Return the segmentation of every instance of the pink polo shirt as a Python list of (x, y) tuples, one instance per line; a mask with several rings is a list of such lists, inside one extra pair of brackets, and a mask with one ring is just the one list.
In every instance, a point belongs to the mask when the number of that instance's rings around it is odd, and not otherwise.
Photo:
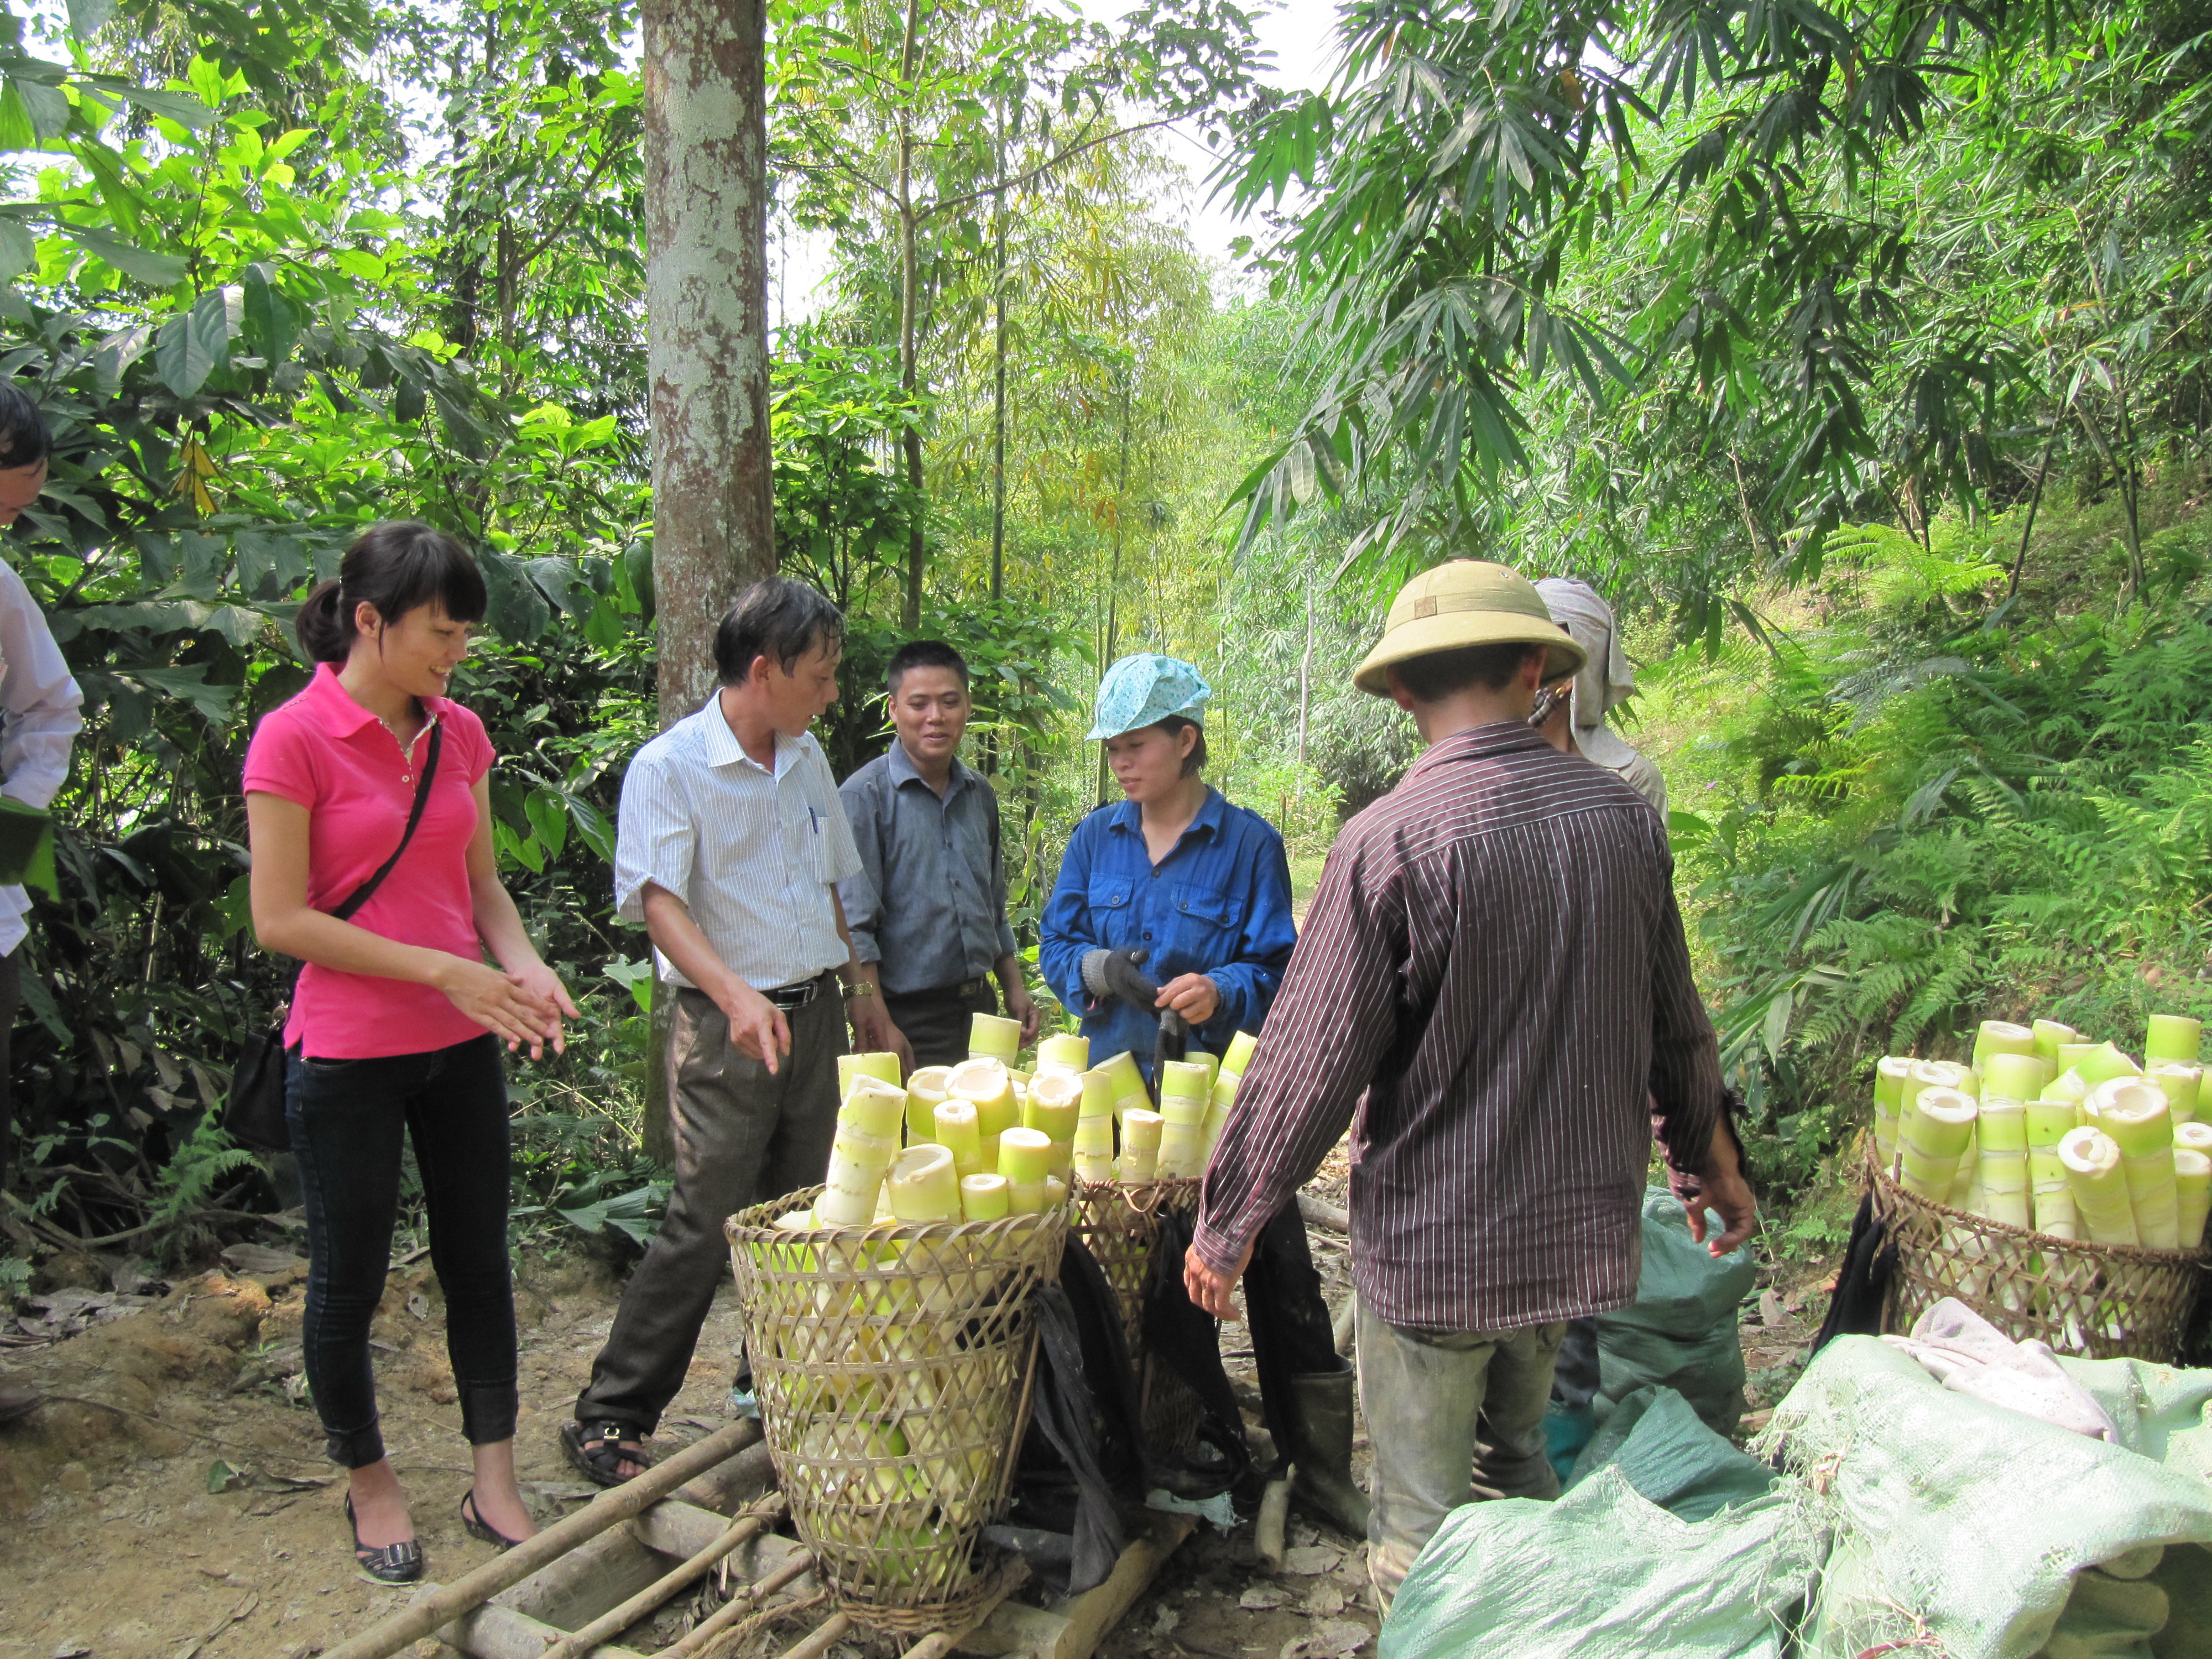
[[(263, 717), (250, 743), (242, 777), (245, 793), (266, 792), (301, 805), (310, 812), (308, 904), (331, 910), (380, 866), (398, 844), (412, 805), (417, 773), (392, 733), (342, 688), (333, 665), (322, 664), (305, 690)], [(426, 698), (425, 706), (447, 734), (429, 799), (406, 853), (351, 922), (387, 939), (481, 960), (465, 857), (478, 820), (472, 786), (487, 774), (495, 757), (480, 719), (450, 699)], [(357, 1059), (428, 1052), (470, 1040), (485, 1031), (433, 988), (393, 979), (348, 974), (309, 963), (300, 976), (284, 1036), (312, 1058)], [(432, 736), (427, 727), (414, 745), (414, 762), (427, 759)]]

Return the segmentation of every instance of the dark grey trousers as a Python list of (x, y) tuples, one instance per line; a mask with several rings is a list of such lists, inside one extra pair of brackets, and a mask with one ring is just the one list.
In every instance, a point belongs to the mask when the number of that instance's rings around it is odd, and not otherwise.
[(1000, 1011), (999, 997), (988, 980), (978, 992), (964, 996), (958, 986), (908, 995), (886, 995), (884, 1011), (910, 1044), (915, 1067), (957, 1065), (968, 1058), (972, 1016), (978, 1012), (996, 1015)]
[(823, 1182), (834, 1136), (837, 1102), (835, 1060), (848, 1048), (842, 999), (833, 983), (789, 1017), (793, 1048), (775, 1074), (729, 1042), (727, 1018), (704, 992), (680, 989), (667, 1055), (677, 1170), (665, 1219), (624, 1291), (613, 1325), (575, 1409), (580, 1423), (612, 1418), (649, 1433), (684, 1382), (703, 1322), (731, 1263), (722, 1224), (745, 1206)]

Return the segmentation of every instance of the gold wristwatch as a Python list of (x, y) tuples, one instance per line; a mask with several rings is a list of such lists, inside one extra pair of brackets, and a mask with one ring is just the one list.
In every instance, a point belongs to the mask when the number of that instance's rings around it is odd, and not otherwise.
[(878, 988), (875, 983), (862, 978), (857, 978), (844, 984), (843, 990), (848, 998), (872, 996), (878, 994)]

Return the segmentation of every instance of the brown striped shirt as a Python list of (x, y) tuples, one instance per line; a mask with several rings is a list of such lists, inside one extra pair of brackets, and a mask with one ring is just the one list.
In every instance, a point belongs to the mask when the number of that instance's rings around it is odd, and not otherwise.
[(1451, 736), (1428, 750), (1394, 792), (1353, 818), (1339, 838), (1206, 1181), (1197, 1252), (1223, 1273), (1352, 1125), (1352, 1270), (1359, 1297), (1391, 1324), (1442, 1330), (1506, 1329), (1609, 1310), (1632, 1300), (1639, 1267), (1639, 1212), (1654, 1127), (1677, 1170), (1702, 1170), (1721, 1107), (1717, 1040), (1694, 987), (1662, 822), (1620, 778), (1517, 725), (1491, 725)]

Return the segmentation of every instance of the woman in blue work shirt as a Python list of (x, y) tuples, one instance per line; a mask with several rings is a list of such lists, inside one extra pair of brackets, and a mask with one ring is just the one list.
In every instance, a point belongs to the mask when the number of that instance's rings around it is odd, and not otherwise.
[(1202, 777), (1206, 755), (1201, 718), (1211, 690), (1190, 663), (1146, 653), (1118, 660), (1102, 681), (1091, 739), (1105, 741), (1108, 763), (1126, 799), (1088, 814), (1073, 832), (1041, 926), (1040, 969), (1066, 1007), (1078, 1012), (1095, 1062), (1126, 1048), (1149, 1076), (1158, 1017), (1105, 994), (1095, 952), (1136, 949), (1146, 952), (1145, 973), (1161, 985), (1159, 1006), (1183, 1015), (1197, 1043), (1218, 1055), (1238, 1030), (1257, 1032), (1279, 988), (1296, 939), (1284, 842), (1275, 829), (1255, 814), (1231, 804)]
[[(1219, 1054), (1239, 1030), (1258, 1033), (1296, 943), (1286, 858), (1280, 834), (1259, 816), (1232, 805), (1204, 781), (1206, 684), (1190, 663), (1147, 653), (1116, 661), (1102, 681), (1091, 739), (1104, 741), (1108, 763), (1127, 799), (1089, 813), (1073, 835), (1041, 927), (1041, 969), (1065, 1006), (1079, 1011), (1094, 1061), (1127, 1048), (1150, 1074), (1158, 1013), (1114, 997), (1103, 970), (1109, 951), (1146, 951), (1145, 974), (1160, 984), (1156, 1006), (1182, 1013), (1198, 1043)], [(1261, 1231), (1246, 1279), (1246, 1302), (1267, 1416), (1279, 1455), (1296, 1463), (1295, 1498), (1356, 1539), (1366, 1534), (1367, 1501), (1351, 1474), (1353, 1373), (1334, 1351), (1330, 1322), (1297, 1207), (1291, 1202)]]

